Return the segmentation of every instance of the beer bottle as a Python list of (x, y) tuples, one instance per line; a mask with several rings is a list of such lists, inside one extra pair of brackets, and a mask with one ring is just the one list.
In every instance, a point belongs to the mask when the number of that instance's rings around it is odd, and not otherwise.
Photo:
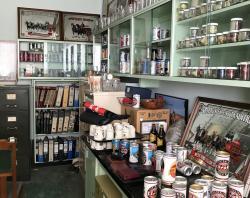
[(162, 125), (160, 125), (159, 134), (158, 132), (157, 139), (157, 149), (159, 149), (163, 150), (165, 146), (165, 135), (164, 126)]
[(157, 131), (155, 123), (154, 125), (153, 123), (150, 131), (150, 135), (149, 139), (150, 137), (150, 142), (156, 144), (157, 138)]

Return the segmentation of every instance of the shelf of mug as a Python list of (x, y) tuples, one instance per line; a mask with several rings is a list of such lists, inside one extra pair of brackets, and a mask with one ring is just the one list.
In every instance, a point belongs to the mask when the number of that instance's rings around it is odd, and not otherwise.
[(159, 76), (149, 75), (131, 74), (126, 74), (114, 73), (113, 75), (117, 77), (122, 77), (135, 78), (147, 80), (155, 80), (172, 82), (187, 83), (195, 84), (214, 85), (235, 87), (239, 87), (250, 88), (250, 81), (236, 80), (228, 80), (216, 79), (198, 78), (183, 77), (173, 76)]
[(150, 43), (155, 44), (165, 42), (172, 40), (171, 39), (171, 37), (166, 38), (157, 40), (154, 40)]
[[(93, 141), (102, 143), (107, 142), (112, 142), (112, 140), (113, 140), (115, 139), (109, 140), (105, 140), (107, 139), (101, 140), (96, 140), (95, 141), (94, 136), (90, 136), (89, 134), (85, 133), (84, 136), (88, 139), (93, 140)], [(136, 137), (132, 138), (126, 138), (116, 139), (119, 140), (138, 140), (144, 137), (142, 136), (144, 135), (137, 133), (136, 132)]]
[[(250, 7), (250, 1), (246, 1), (246, 2), (239, 3), (228, 7), (223, 8), (219, 10), (214, 11), (200, 15), (190, 18), (184, 20), (178, 21), (177, 22), (178, 25), (190, 25), (190, 22), (192, 22), (203, 19), (207, 18), (208, 16), (213, 17), (213, 20), (219, 19), (219, 18), (224, 20), (227, 18), (233, 18), (233, 15), (236, 15), (237, 12), (239, 12), (239, 14), (246, 11), (247, 12), (249, 11)], [(223, 17), (220, 16), (223, 15)]]
[(62, 132), (64, 133), (58, 132), (54, 132), (56, 133), (48, 134), (36, 134), (36, 137), (43, 137), (48, 136), (48, 137), (63, 136), (65, 137), (70, 136), (78, 136), (81, 134), (78, 132)]
[(35, 110), (69, 110), (74, 109), (78, 109), (81, 107), (36, 107)]
[(216, 49), (229, 48), (234, 47), (232, 48), (245, 47), (249, 47), (250, 43), (250, 41), (244, 41), (242, 42), (228, 43), (217, 45), (204, 46), (200, 47), (186, 48), (181, 49), (177, 49), (176, 52), (182, 52), (197, 51), (209, 49)]

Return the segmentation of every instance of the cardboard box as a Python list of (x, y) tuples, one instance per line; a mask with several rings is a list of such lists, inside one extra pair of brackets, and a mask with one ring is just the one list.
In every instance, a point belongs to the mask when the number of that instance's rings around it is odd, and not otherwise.
[(122, 198), (122, 194), (121, 193), (117, 188), (113, 182), (111, 181), (107, 175), (100, 175), (95, 177), (96, 186), (95, 191), (95, 198)]
[(132, 107), (124, 106), (122, 106), (122, 114), (126, 114), (130, 116), (128, 120), (130, 124), (134, 126), (136, 130), (137, 133), (145, 134), (145, 132), (141, 131), (141, 127), (143, 122), (151, 122), (149, 121), (155, 122), (153, 121), (157, 122), (160, 121), (167, 122), (167, 127), (169, 126), (170, 114), (170, 110), (168, 109), (154, 109), (156, 110), (149, 109), (145, 109), (141, 108), (137, 109)]

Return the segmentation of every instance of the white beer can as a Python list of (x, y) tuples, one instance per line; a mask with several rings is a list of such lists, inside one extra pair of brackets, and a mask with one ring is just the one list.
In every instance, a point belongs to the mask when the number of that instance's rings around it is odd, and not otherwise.
[(182, 183), (178, 183), (174, 182), (172, 186), (172, 187), (175, 191), (176, 195), (177, 198), (186, 198), (186, 187), (187, 187), (186, 185)]
[(157, 198), (158, 184), (158, 179), (156, 177), (152, 176), (148, 176), (144, 178), (144, 198)]
[(215, 179), (218, 180), (223, 181), (227, 181), (229, 177), (229, 170), (230, 154), (228, 152), (222, 151), (218, 151), (216, 152), (215, 167)]
[(218, 197), (223, 198), (227, 198), (227, 184), (224, 182), (218, 181), (214, 181), (212, 184), (212, 189), (211, 198), (215, 198)]
[(189, 196), (187, 197), (192, 198), (203, 198), (203, 187), (200, 185), (196, 184), (192, 184), (189, 189)]
[(244, 183), (241, 181), (236, 179), (232, 179), (228, 181), (229, 190), (228, 191), (228, 198), (235, 198), (235, 197), (239, 198), (243, 198), (244, 188)]

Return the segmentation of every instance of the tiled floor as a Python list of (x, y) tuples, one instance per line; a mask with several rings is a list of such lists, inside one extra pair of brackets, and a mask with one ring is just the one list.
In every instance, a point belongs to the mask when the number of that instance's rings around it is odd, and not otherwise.
[(79, 172), (74, 171), (71, 165), (62, 165), (58, 166), (54, 166), (37, 168), (32, 170), (31, 181), (23, 184), (23, 190), (22, 188), (21, 198), (84, 198), (84, 182)]

